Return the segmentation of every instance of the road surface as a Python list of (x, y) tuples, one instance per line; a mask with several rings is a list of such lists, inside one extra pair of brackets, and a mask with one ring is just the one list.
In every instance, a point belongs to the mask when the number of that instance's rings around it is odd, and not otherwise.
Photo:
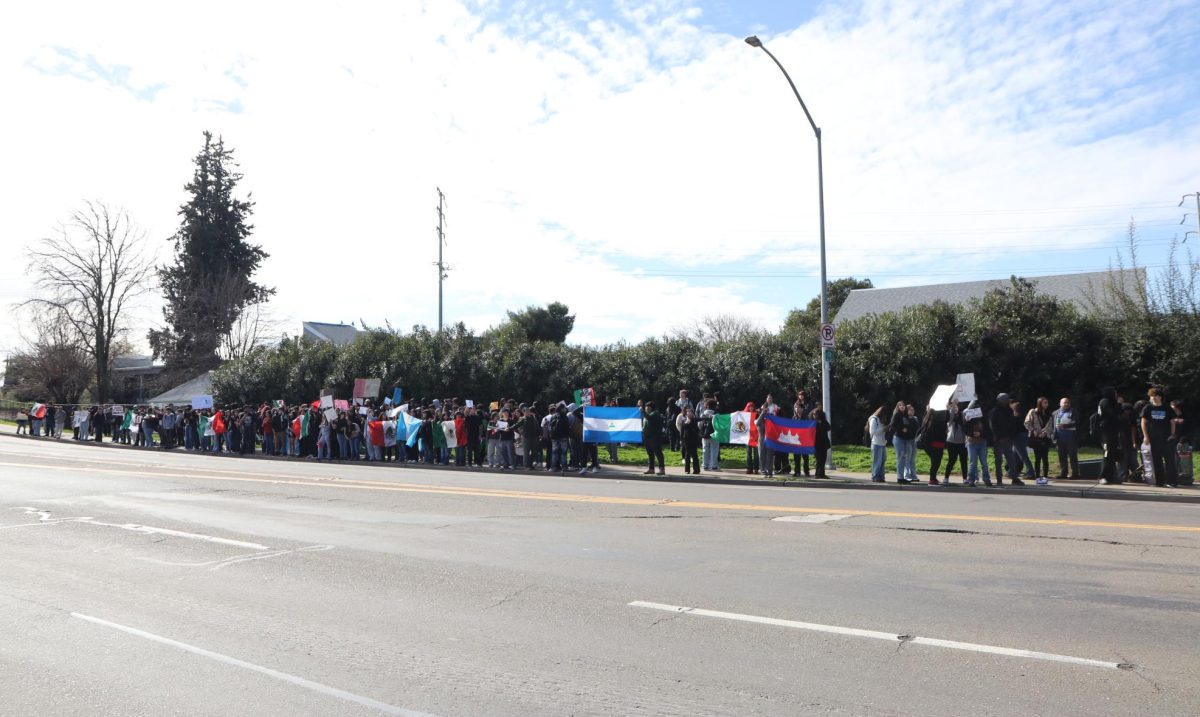
[(855, 715), (1197, 715), (1200, 709), (1200, 505), (996, 495), (648, 483), (630, 480), (260, 460), (93, 447), (0, 436), (0, 714), (9, 715)]

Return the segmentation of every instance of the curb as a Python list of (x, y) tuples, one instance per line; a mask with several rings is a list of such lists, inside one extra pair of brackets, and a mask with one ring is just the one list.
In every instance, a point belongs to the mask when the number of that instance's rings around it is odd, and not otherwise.
[[(967, 489), (960, 485), (945, 487), (916, 484), (877, 483), (840, 477), (833, 473), (828, 479), (772, 481), (736, 478), (665, 476), (630, 473), (624, 468), (609, 465), (599, 474), (580, 476), (575, 470), (558, 474), (604, 480), (623, 480), (665, 483), (773, 487), (921, 492), (928, 491), (945, 494), (997, 495), (1035, 497), (1053, 497), (1195, 504), (1200, 504), (1200, 490), (1193, 495), (1158, 494), (1148, 491), (1124, 492), (1120, 489), (1104, 489), (1090, 481), (1086, 487), (1058, 485), (1018, 488), (978, 487)], [(496, 468), (479, 467), (470, 469), (473, 474), (505, 474), (535, 476), (554, 476), (555, 472), (540, 470), (530, 471), (518, 468), (507, 472)], [(291, 462), (296, 459), (281, 456), (269, 456), (258, 453), (247, 455), (221, 454), (207, 454), (211, 457)], [(98, 448), (133, 450), (133, 446), (111, 442), (77, 441), (66, 439), (68, 444)], [(361, 460), (356, 462), (339, 462), (339, 465), (353, 465), (365, 467), (402, 469), (411, 465), (406, 463), (384, 463)], [(0, 437), (19, 440), (35, 440), (32, 436), (0, 432)], [(459, 470), (457, 465), (448, 466), (419, 464), (421, 468), (439, 470)], [(185, 455), (193, 454), (183, 449), (179, 450)]]

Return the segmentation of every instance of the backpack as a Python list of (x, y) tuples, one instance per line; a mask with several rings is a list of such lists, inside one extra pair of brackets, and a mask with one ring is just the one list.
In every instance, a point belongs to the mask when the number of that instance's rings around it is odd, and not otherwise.
[(711, 417), (702, 417), (698, 423), (700, 435), (705, 438), (710, 438), (714, 433), (714, 425)]
[(569, 438), (569, 427), (567, 418), (563, 413), (556, 412), (550, 421), (550, 434), (553, 439), (564, 439)]

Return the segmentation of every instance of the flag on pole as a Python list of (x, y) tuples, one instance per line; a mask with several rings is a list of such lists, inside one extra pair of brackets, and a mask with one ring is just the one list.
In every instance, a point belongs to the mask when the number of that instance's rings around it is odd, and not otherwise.
[(29, 412), (31, 418), (40, 420), (44, 418), (46, 413), (47, 408), (45, 404), (35, 402)]
[(642, 443), (642, 430), (640, 409), (636, 407), (607, 407), (585, 406), (583, 412), (583, 441), (589, 443)]
[(755, 421), (756, 417), (756, 412), (741, 411), (728, 414), (718, 414), (713, 417), (714, 434), (712, 438), (720, 443), (725, 444), (756, 446), (760, 443)]
[(766, 415), (765, 434), (762, 438), (763, 445), (774, 451), (796, 454), (811, 454), (815, 453), (816, 427), (816, 422), (809, 420), (799, 420), (782, 418), (772, 414)]
[(594, 388), (575, 389), (573, 393), (574, 403), (578, 406), (595, 406), (595, 395)]
[(285, 408), (285, 402), (281, 399), (277, 399), (273, 401), (273, 407), (279, 409)]

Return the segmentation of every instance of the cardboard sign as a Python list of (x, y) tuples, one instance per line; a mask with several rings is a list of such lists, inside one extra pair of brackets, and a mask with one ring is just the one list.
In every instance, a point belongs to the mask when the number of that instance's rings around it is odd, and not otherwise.
[(348, 401), (344, 399), (334, 399), (334, 407), (339, 410), (349, 410), (350, 406)]
[(194, 409), (213, 409), (213, 397), (210, 395), (198, 395), (192, 397), (191, 404)]
[(968, 421), (981, 418), (983, 413), (981, 408), (971, 408), (966, 410), (963, 414), (964, 420)]
[(384, 405), (389, 406), (393, 405), (393, 399), (390, 397), (385, 397), (384, 400)]
[(395, 387), (393, 391), (391, 398), (391, 404), (400, 404), (402, 400), (403, 393), (401, 388)]
[(364, 415), (364, 416), (369, 414), (369, 409), (366, 407), (360, 407), (358, 411), (360, 415)]
[(976, 393), (975, 378), (973, 373), (958, 374), (956, 382), (958, 388), (954, 396), (955, 400), (959, 402), (969, 402), (977, 399)]
[(930, 399), (928, 405), (928, 407), (936, 411), (941, 411), (946, 410), (951, 399), (959, 389), (955, 383), (950, 385), (939, 385)]
[(122, 405), (113, 405), (111, 411), (114, 416), (123, 416), (125, 412), (125, 407)]
[(319, 407), (323, 409), (332, 409), (334, 405), (334, 399), (332, 394), (325, 394), (320, 397)]
[(378, 395), (381, 382), (381, 379), (355, 379), (353, 397), (373, 398)]
[(324, 410), (324, 415), (328, 423), (335, 421), (338, 417), (338, 413), (336, 409), (331, 407)]
[(501, 421), (503, 420), (497, 422), (496, 426), (498, 430), (506, 430), (509, 425), (507, 421)]

